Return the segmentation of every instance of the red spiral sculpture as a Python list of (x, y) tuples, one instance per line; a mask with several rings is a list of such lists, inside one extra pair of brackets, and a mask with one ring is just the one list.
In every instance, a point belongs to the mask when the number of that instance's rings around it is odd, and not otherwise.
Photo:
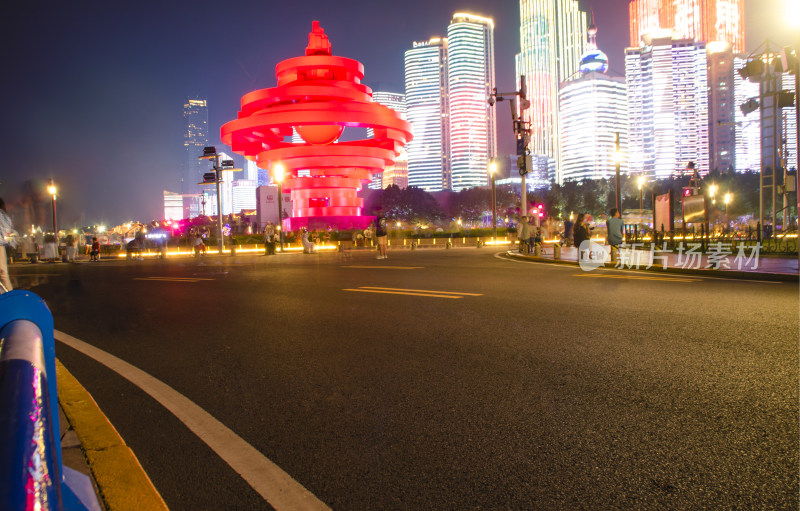
[[(343, 229), (364, 227), (373, 219), (362, 215), (363, 200), (356, 195), (363, 185), (394, 162), (401, 149), (412, 137), (409, 124), (394, 110), (372, 101), (371, 89), (360, 83), (364, 76), (363, 64), (355, 60), (332, 55), (330, 42), (318, 22), (314, 20), (304, 57), (286, 59), (276, 66), (277, 87), (253, 91), (243, 96), (238, 118), (223, 125), (221, 129), (221, 140), (235, 152), (255, 161), (260, 168), (271, 169), (279, 162), (286, 168), (287, 176), (283, 188), (291, 191), (293, 207), (287, 228), (338, 226)], [(374, 138), (337, 142), (345, 127), (373, 128)], [(294, 128), (305, 143), (290, 143)], [(310, 176), (298, 177), (297, 172), (304, 169), (310, 170)]]

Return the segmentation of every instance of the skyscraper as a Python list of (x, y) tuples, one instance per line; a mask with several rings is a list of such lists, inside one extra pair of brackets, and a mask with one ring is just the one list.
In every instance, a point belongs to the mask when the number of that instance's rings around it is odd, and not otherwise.
[(673, 37), (677, 39), (687, 39), (706, 42), (721, 41), (731, 43), (735, 52), (745, 52), (744, 0), (633, 0), (629, 5), (630, 31), (630, 46), (640, 46), (642, 36), (649, 35), (653, 37)]
[(495, 84), (493, 19), (465, 13), (455, 13), (448, 29), (448, 59), (447, 57), (450, 137), (451, 183), (454, 191), (472, 187), (486, 185), (488, 180), (487, 167), (489, 159), (496, 155), (496, 110), (488, 105), (487, 99)]
[[(407, 119), (407, 109), (404, 94), (382, 91), (373, 91), (372, 96), (373, 101), (388, 107), (399, 113), (402, 119)], [(392, 166), (385, 168), (383, 173), (374, 175), (369, 187), (373, 189), (381, 189), (389, 185), (384, 183), (385, 177), (392, 167)], [(367, 135), (370, 139), (374, 136), (373, 129), (367, 128)], [(404, 160), (408, 159), (404, 148), (401, 152)]]
[(578, 0), (520, 0), (520, 35), (521, 51), (516, 57), (516, 74), (526, 76), (528, 98), (531, 103), (531, 108), (522, 115), (531, 122), (531, 143), (529, 147), (533, 155), (544, 156), (555, 160), (555, 173), (551, 178), (562, 183), (559, 132), (560, 116), (558, 106), (559, 84), (577, 72), (585, 46), (585, 36), (587, 29), (586, 13), (580, 10)]
[(760, 172), (761, 148), (760, 117), (757, 111), (746, 114), (739, 107), (751, 99), (759, 100), (759, 83), (743, 79), (738, 72), (747, 62), (746, 55), (740, 54), (734, 57), (734, 67), (737, 72), (734, 73), (735, 109), (735, 168), (737, 172)]
[(702, 174), (707, 173), (709, 168), (707, 59), (705, 43), (667, 38), (646, 40), (647, 46), (626, 49), (626, 79), (628, 91), (628, 105), (629, 147), (634, 148), (629, 155), (630, 173), (646, 175), (658, 179), (668, 178), (683, 173), (689, 160), (694, 162)]
[[(589, 43), (580, 65), (581, 77), (561, 83), (559, 95), (561, 152), (562, 174), (563, 181), (590, 179), (606, 179), (614, 176), (616, 164), (614, 157), (616, 133), (620, 134), (620, 149), (623, 155), (627, 154), (628, 120), (627, 98), (625, 78), (607, 75), (608, 57), (595, 46), (597, 29), (593, 22), (588, 31)], [(627, 159), (621, 161), (621, 172), (627, 173)]]
[[(198, 183), (202, 181), (203, 173), (208, 171), (207, 161), (199, 160), (198, 156), (202, 155), (204, 147), (208, 145), (208, 113), (206, 100), (197, 98), (188, 98), (183, 106), (184, 130), (184, 153), (180, 179), (180, 186), (181, 194), (185, 195), (200, 194), (200, 188)], [(194, 211), (197, 215), (193, 197), (184, 197), (184, 217), (189, 218)]]
[(734, 55), (730, 44), (725, 42), (711, 42), (707, 44), (708, 66), (709, 110), (709, 141), (710, 169), (722, 172), (733, 172), (736, 166), (735, 159), (736, 140), (735, 127), (736, 106), (734, 80)]
[(447, 84), (447, 40), (435, 37), (426, 42), (414, 42), (412, 49), (405, 51), (405, 76), (407, 119), (411, 125), (414, 138), (408, 145), (408, 170), (409, 186), (416, 186), (428, 191), (435, 191), (450, 188), (450, 172), (448, 148), (449, 132)]

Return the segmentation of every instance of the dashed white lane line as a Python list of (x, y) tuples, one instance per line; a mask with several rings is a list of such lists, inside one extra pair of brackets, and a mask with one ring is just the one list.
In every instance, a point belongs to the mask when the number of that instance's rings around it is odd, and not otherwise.
[(108, 353), (63, 332), (55, 329), (55, 339), (99, 362), (140, 388), (170, 411), (230, 466), (257, 492), (272, 506), (278, 510), (326, 510), (330, 508), (288, 474), (231, 430), (193, 402), (164, 383), (132, 365)]

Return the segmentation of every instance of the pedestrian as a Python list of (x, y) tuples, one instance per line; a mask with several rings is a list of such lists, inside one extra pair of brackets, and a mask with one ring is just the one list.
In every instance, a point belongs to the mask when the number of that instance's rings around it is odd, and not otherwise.
[(68, 234), (66, 238), (66, 242), (65, 253), (66, 262), (74, 262), (76, 254), (76, 240), (72, 234)]
[(586, 214), (580, 213), (577, 218), (573, 229), (573, 233), (574, 245), (578, 250), (578, 260), (580, 260), (581, 252), (581, 244), (586, 240), (590, 239), (590, 235), (588, 225), (584, 221)]
[(55, 234), (47, 233), (44, 238), (43, 259), (48, 262), (55, 263), (58, 257), (57, 235)]
[(201, 255), (205, 255), (205, 250), (206, 248), (201, 235), (196, 235), (193, 242), (195, 257), (197, 257)]
[(265, 255), (275, 255), (276, 245), (275, 240), (276, 234), (275, 227), (270, 221), (265, 228), (264, 232), (265, 244)]
[(92, 241), (90, 253), (90, 261), (99, 261), (100, 255), (100, 245), (96, 237), (92, 237)]
[(564, 221), (564, 232), (563, 230), (564, 243), (567, 246), (569, 246), (573, 237), (573, 232), (574, 226), (571, 217)]
[(530, 253), (530, 246), (531, 230), (527, 215), (520, 218), (520, 221), (517, 227), (517, 233), (519, 240), (519, 253)]
[(619, 255), (619, 247), (623, 241), (623, 236), (622, 232), (623, 226), (623, 222), (620, 216), (620, 211), (616, 208), (612, 208), (610, 211), (610, 216), (607, 221), (608, 241), (611, 248), (611, 262), (617, 262)]
[(0, 197), (0, 293), (13, 290), (10, 279), (7, 264), (8, 262), (6, 250), (14, 243), (16, 233), (11, 220), (7, 213), (4, 201)]
[(303, 254), (311, 254), (316, 253), (315, 246), (314, 242), (311, 239), (311, 234), (307, 229), (303, 229), (301, 233), (301, 241), (303, 248)]
[(388, 259), (387, 251), (388, 239), (387, 225), (385, 217), (379, 215), (376, 219), (376, 228), (375, 230), (379, 253), (376, 259)]

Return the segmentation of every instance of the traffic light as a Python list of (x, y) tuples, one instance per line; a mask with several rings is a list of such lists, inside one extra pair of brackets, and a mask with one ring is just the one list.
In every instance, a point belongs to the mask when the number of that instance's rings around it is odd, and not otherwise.
[(203, 173), (203, 179), (204, 183), (214, 183), (216, 180), (216, 173), (213, 172)]
[(520, 176), (525, 176), (528, 172), (528, 170), (526, 164), (526, 159), (525, 155), (520, 155), (517, 160), (517, 164)]

